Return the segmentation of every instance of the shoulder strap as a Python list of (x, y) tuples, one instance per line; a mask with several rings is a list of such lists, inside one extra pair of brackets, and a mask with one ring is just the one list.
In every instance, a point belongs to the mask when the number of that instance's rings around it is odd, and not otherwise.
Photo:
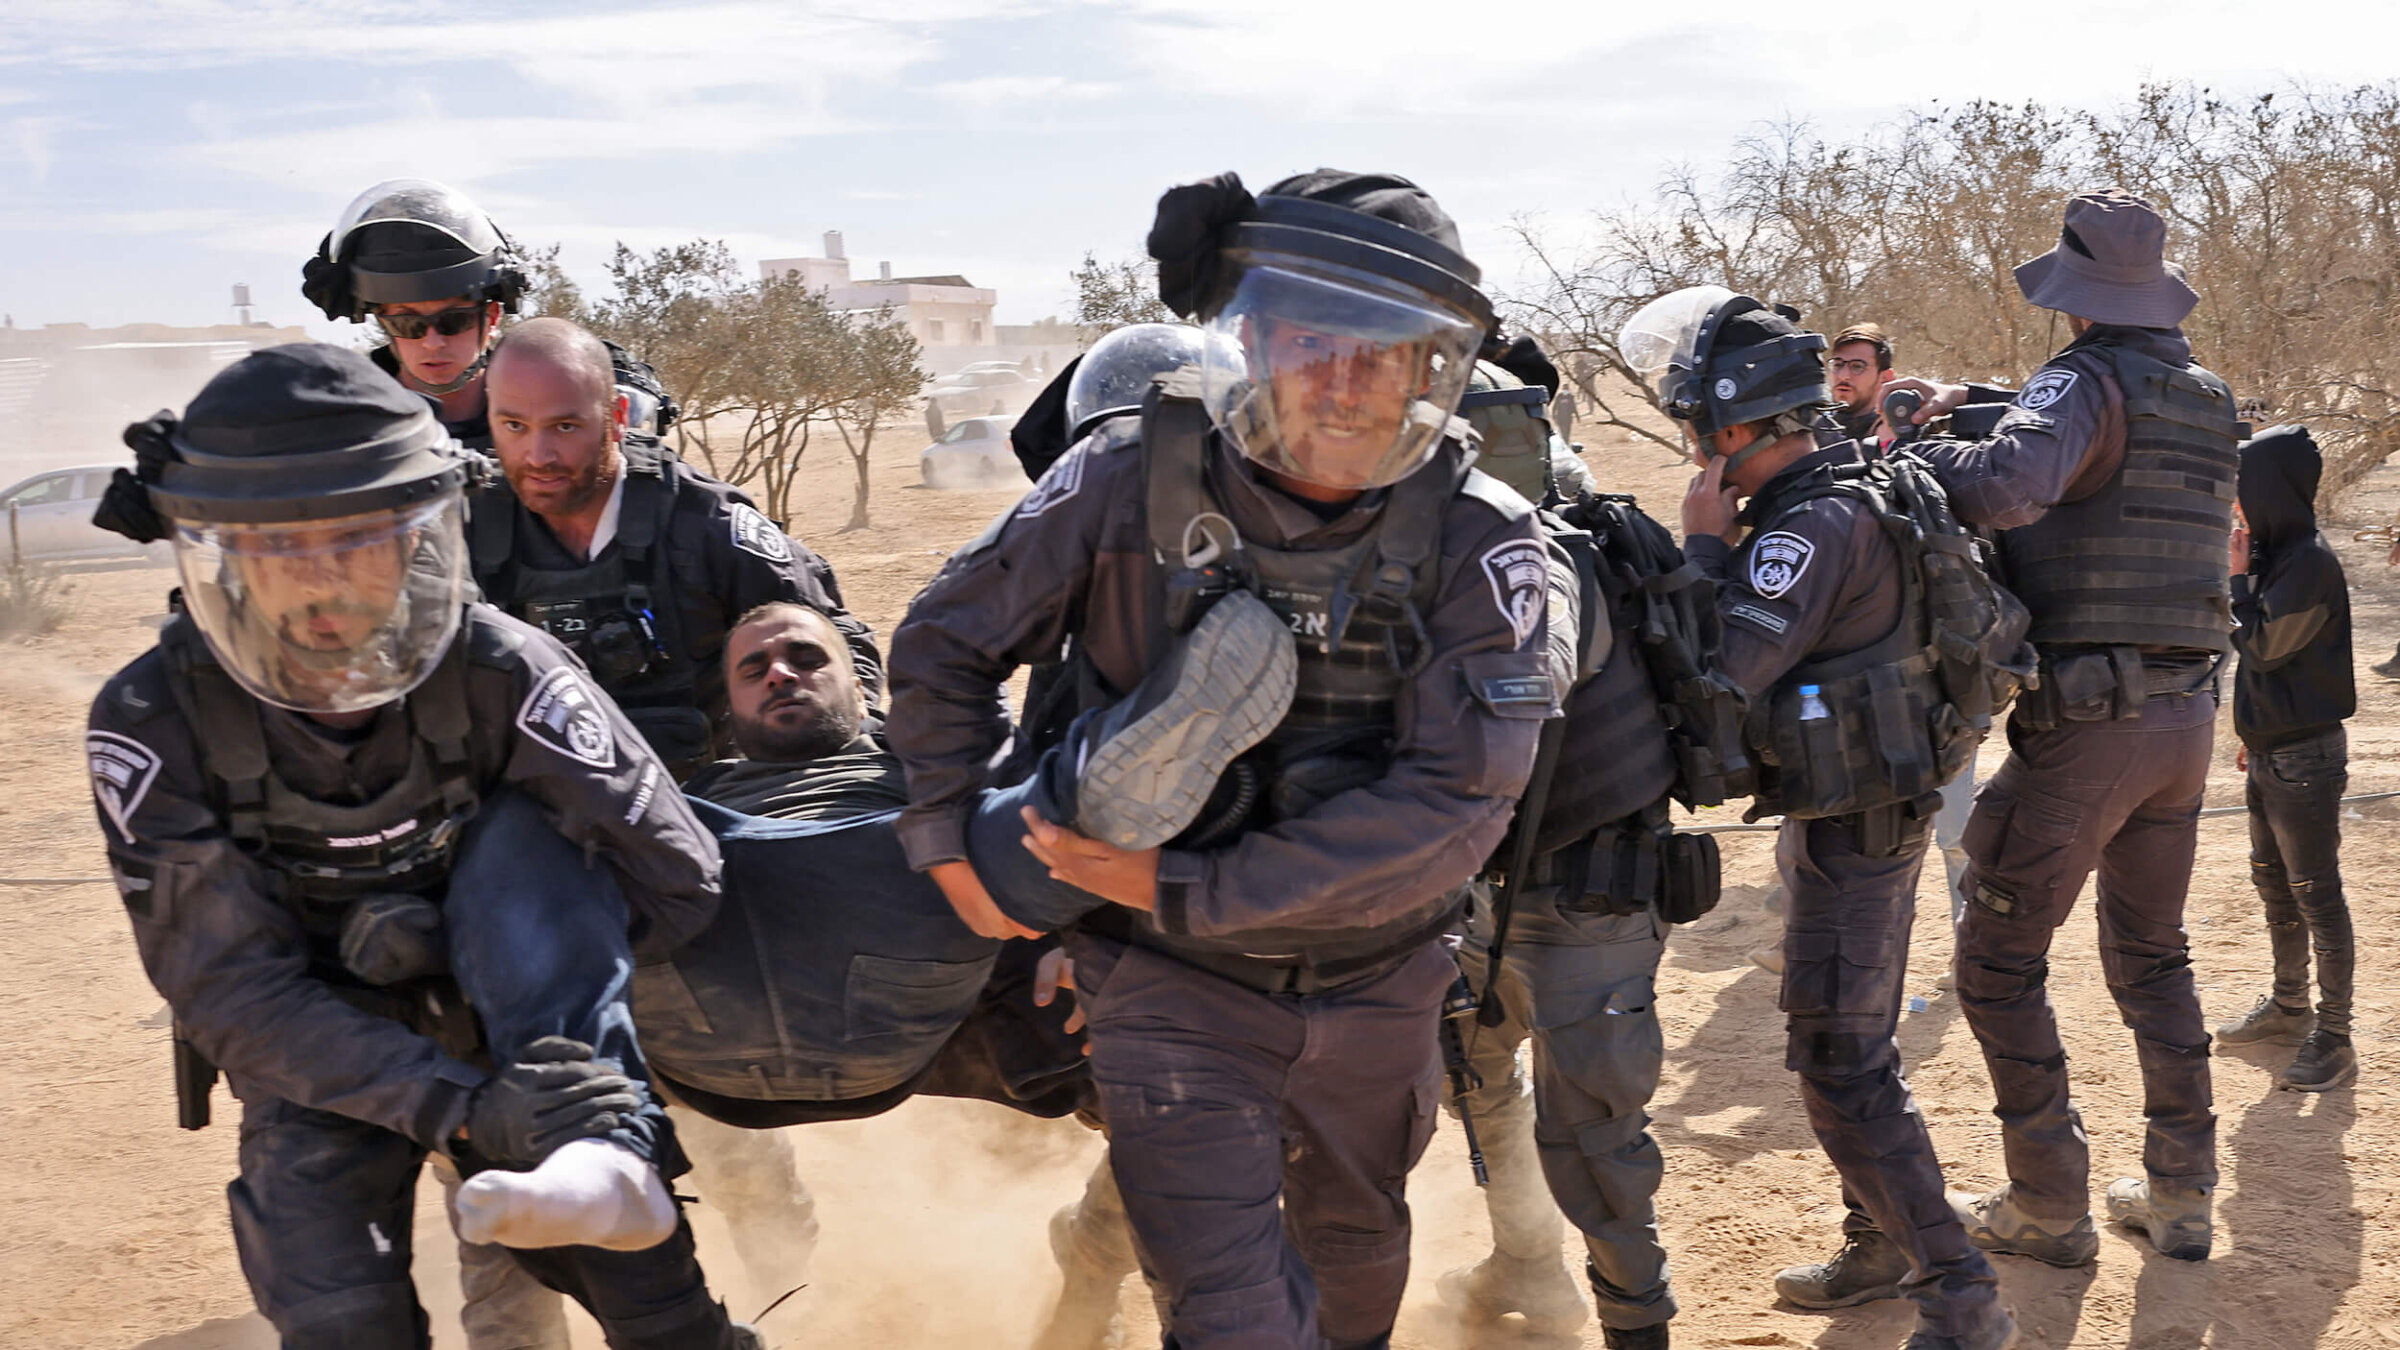
[(1206, 439), (1211, 423), (1198, 400), (1171, 394), (1155, 383), (1144, 399), (1141, 438), (1148, 531), (1154, 554), (1169, 570), (1182, 566), (1187, 554), (1205, 554), (1210, 544), (1217, 545), (1217, 556), (1229, 554), (1238, 542), (1230, 522), (1211, 508), (1204, 481)]
[(469, 546), (471, 566), (477, 580), (487, 591), (493, 589), (492, 583), (511, 562), (519, 504), (504, 479), (495, 472), (470, 499), (469, 518)]
[(179, 616), (162, 631), (161, 645), (168, 657), (169, 682), (199, 750), (204, 768), (222, 798), (231, 836), (240, 844), (255, 844), (265, 839), (266, 781), (270, 768), (257, 701), (237, 685), (211, 654), (189, 618)]
[(455, 816), (473, 812), (478, 802), (470, 743), (472, 723), (466, 689), (465, 671), (469, 639), (466, 629), (474, 621), (471, 614), (465, 617), (447, 652), (423, 682), (407, 697), (407, 710), (415, 734), (430, 746), (446, 808)]

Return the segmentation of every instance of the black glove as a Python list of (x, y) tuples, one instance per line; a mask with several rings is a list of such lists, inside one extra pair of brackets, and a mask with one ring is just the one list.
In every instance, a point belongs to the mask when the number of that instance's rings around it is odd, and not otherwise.
[(371, 895), (355, 903), (343, 927), (338, 949), (345, 968), (371, 985), (386, 986), (408, 979), (442, 974), (447, 970), (445, 933), (440, 907), (422, 897), (403, 894)]
[(1223, 246), (1232, 227), (1251, 216), (1256, 200), (1235, 173), (1227, 173), (1170, 189), (1160, 198), (1147, 240), (1148, 251), (1158, 264), (1158, 285), (1161, 301), (1180, 317), (1206, 316), (1223, 298), (1219, 293)]
[(1071, 447), (1069, 427), (1065, 416), (1067, 392), (1081, 359), (1079, 355), (1066, 363), (1017, 418), (1009, 433), (1012, 449), (1028, 479), (1038, 481), (1051, 465)]
[(148, 494), (148, 485), (158, 481), (165, 465), (177, 458), (170, 439), (179, 419), (170, 410), (162, 410), (143, 421), (127, 425), (122, 438), (135, 455), (134, 470), (116, 469), (92, 517), (93, 524), (144, 545), (166, 537), (170, 528), (158, 514)]
[(569, 1141), (606, 1135), (639, 1111), (643, 1104), (642, 1090), (627, 1076), (592, 1059), (592, 1046), (551, 1035), (530, 1043), (517, 1060), (474, 1090), (467, 1112), (467, 1146), (480, 1160), (509, 1167), (530, 1168)]
[(357, 303), (351, 289), (350, 267), (329, 256), (333, 241), (329, 232), (316, 251), (303, 264), (303, 295), (330, 319), (355, 321), (359, 316)]

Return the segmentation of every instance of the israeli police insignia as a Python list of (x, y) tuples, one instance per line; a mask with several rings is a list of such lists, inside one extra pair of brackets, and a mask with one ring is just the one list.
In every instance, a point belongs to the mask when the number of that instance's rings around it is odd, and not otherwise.
[(604, 771), (616, 765), (615, 735), (596, 694), (574, 667), (560, 665), (544, 674), (527, 696), (516, 719), (518, 728), (532, 739), (558, 753)]
[(2040, 411), (2056, 403), (2070, 391), (2079, 378), (2078, 372), (2061, 369), (2051, 369), (2039, 372), (2019, 393), (2015, 401), (2017, 406), (2030, 411)]
[(1481, 562), (1494, 595), (1496, 606), (1513, 630), (1518, 648), (1530, 641), (1541, 620), (1547, 596), (1548, 562), (1541, 544), (1531, 541), (1513, 541), (1495, 546), (1482, 556)]
[(1754, 546), (1750, 568), (1750, 588), (1760, 596), (1770, 599), (1780, 598), (1801, 579), (1813, 557), (1815, 546), (1808, 540), (1787, 531), (1773, 531), (1762, 536)]
[(1036, 517), (1052, 507), (1073, 497), (1079, 490), (1090, 442), (1088, 438), (1052, 464), (1030, 491), (1021, 500), (1014, 514), (1022, 518)]
[(771, 562), (782, 563), (791, 561), (793, 557), (789, 538), (759, 511), (745, 504), (734, 503), (731, 513), (731, 540), (735, 547)]
[(158, 774), (161, 761), (156, 753), (139, 742), (115, 733), (94, 731), (87, 734), (86, 748), (95, 800), (128, 845), (137, 841), (129, 823)]

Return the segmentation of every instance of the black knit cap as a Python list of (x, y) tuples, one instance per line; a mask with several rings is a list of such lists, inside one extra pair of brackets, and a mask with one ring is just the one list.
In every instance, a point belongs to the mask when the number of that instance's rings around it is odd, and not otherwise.
[(465, 460), (444, 432), (429, 400), (405, 388), (358, 351), (324, 344), (298, 343), (261, 349), (227, 367), (205, 384), (167, 435), (176, 457), (164, 466), (151, 492), (161, 513), (176, 519), (233, 523), (264, 523), (324, 519), (405, 505), (458, 486), (465, 478)]

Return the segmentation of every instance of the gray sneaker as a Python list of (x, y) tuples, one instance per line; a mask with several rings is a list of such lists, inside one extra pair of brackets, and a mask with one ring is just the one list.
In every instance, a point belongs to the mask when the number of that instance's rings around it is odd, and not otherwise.
[(2270, 995), (2260, 999), (2256, 1006), (2240, 1019), (2217, 1029), (2214, 1034), (2217, 1041), (2223, 1045), (2280, 1044), (2298, 1045), (2315, 1029), (2316, 1017), (2313, 1008), (2304, 1006), (2296, 1010), (2279, 1003)]
[(1557, 1337), (1573, 1336), (1592, 1317), (1583, 1292), (1559, 1256), (1522, 1260), (1496, 1251), (1480, 1262), (1446, 1272), (1435, 1281), (1439, 1301), (1465, 1319), (1492, 1323), (1511, 1313), (1520, 1315), (1535, 1335)]
[(2019, 1342), (2018, 1326), (2009, 1312), (1995, 1302), (1986, 1307), (1967, 1329), (1946, 1333), (1936, 1332), (1919, 1325), (1902, 1350), (2008, 1350)]
[(2145, 1178), (2123, 1178), (2111, 1183), (2105, 1198), (2110, 1219), (2146, 1235), (2156, 1250), (2177, 1260), (2202, 1260), (2209, 1256), (2212, 1244), (2211, 1187), (2166, 1187)]
[(2098, 1237), (2089, 1212), (2070, 1221), (2038, 1220), (2024, 1213), (2014, 1202), (2013, 1184), (2004, 1184), (1988, 1195), (1978, 1196), (1953, 1192), (1948, 1198), (1971, 1243), (1984, 1251), (2024, 1256), (2060, 1267), (2071, 1268), (2092, 1264), (2098, 1253)]
[(1904, 1252), (1882, 1233), (1869, 1230), (1847, 1233), (1843, 1248), (1828, 1261), (1800, 1265), (1785, 1269), (1774, 1278), (1776, 1292), (1784, 1300), (1802, 1308), (1824, 1310), (1901, 1297), (1901, 1285), (1910, 1275), (1911, 1265)]
[(1262, 600), (1239, 589), (1222, 597), (1125, 699), (1100, 715), (1085, 733), (1076, 778), (1076, 826), (1082, 833), (1126, 850), (1141, 850), (1166, 844), (1199, 817), (1228, 764), (1269, 735), (1289, 710), (1296, 688), (1296, 648), (1287, 626)]
[(2324, 1092), (2352, 1084), (2358, 1077), (2358, 1063), (2355, 1050), (2348, 1037), (2318, 1029), (2310, 1035), (2291, 1064), (2282, 1075), (2283, 1086), (2305, 1092)]

